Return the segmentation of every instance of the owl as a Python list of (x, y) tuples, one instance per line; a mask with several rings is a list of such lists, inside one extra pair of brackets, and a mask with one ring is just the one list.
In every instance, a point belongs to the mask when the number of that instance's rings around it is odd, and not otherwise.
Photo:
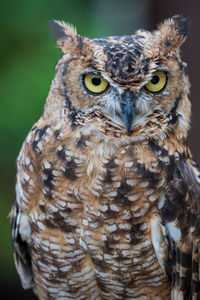
[(188, 131), (190, 127), (191, 107), (188, 95), (190, 87), (188, 77), (185, 72), (186, 65), (180, 58), (180, 47), (186, 39), (188, 32), (188, 22), (184, 17), (177, 15), (161, 23), (154, 32), (150, 32), (142, 29), (129, 36), (115, 36), (91, 39), (79, 35), (73, 27), (63, 22), (51, 21), (50, 26), (58, 45), (62, 50), (62, 55), (56, 66), (56, 74), (51, 86), (41, 118), (36, 122), (25, 140), (17, 160), (16, 196), (12, 210), (12, 233), (15, 263), (24, 289), (32, 288), (40, 300), (92, 299), (96, 300), (105, 299), (200, 299), (200, 181), (199, 172), (187, 144)]

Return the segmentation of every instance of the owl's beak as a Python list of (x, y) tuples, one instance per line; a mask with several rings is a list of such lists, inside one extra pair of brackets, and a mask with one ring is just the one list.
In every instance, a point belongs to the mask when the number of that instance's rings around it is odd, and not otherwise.
[(128, 133), (132, 132), (131, 131), (132, 124), (135, 114), (135, 101), (136, 97), (135, 96), (130, 90), (126, 90), (126, 92), (122, 95), (121, 102), (122, 116), (121, 114), (122, 119), (124, 122)]

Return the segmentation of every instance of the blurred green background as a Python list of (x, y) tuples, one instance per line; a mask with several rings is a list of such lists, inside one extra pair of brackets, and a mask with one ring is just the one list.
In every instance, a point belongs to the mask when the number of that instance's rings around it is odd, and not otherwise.
[(184, 59), (188, 62), (188, 68), (192, 85), (191, 99), (193, 106), (193, 122), (190, 134), (190, 144), (197, 161), (199, 161), (199, 151), (200, 147), (199, 134), (199, 116), (200, 112), (199, 93), (199, 59), (200, 47), (199, 34), (200, 22), (198, 14), (200, 6), (198, 1), (189, 2), (185, 0), (179, 1), (141, 0), (76, 0), (72, 1), (66, 0), (20, 0), (16, 1), (1, 1), (0, 6), (1, 55), (0, 82), (0, 170), (0, 272), (2, 299), (35, 299), (31, 291), (23, 291), (13, 263), (10, 226), (8, 215), (11, 207), (14, 194), (15, 170), (15, 160), (25, 137), (33, 124), (41, 115), (50, 84), (55, 74), (54, 67), (60, 55), (60, 49), (57, 49), (47, 27), (48, 19), (62, 19), (76, 26), (77, 30), (80, 34), (92, 37), (98, 37), (108, 35), (132, 34), (136, 28), (143, 27), (149, 29), (154, 29), (156, 24), (162, 20), (175, 14), (180, 13), (190, 18), (192, 25), (191, 33), (183, 50)]

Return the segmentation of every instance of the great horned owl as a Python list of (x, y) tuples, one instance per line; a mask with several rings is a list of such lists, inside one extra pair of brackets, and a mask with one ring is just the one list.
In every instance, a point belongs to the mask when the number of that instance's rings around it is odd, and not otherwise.
[(116, 36), (91, 39), (78, 35), (74, 28), (62, 22), (52, 21), (50, 25), (57, 42), (63, 53), (56, 67), (56, 75), (52, 83), (42, 116), (29, 133), (23, 145), (17, 161), (16, 199), (12, 211), (12, 225), (15, 262), (24, 288), (33, 288), (39, 299), (171, 299), (200, 299), (200, 240), (199, 173), (187, 145), (187, 137), (190, 124), (191, 106), (188, 99), (189, 83), (185, 70), (186, 65), (180, 58), (179, 49), (186, 38), (188, 31), (188, 23), (182, 16), (176, 16), (163, 22), (153, 33), (142, 29), (130, 36)]

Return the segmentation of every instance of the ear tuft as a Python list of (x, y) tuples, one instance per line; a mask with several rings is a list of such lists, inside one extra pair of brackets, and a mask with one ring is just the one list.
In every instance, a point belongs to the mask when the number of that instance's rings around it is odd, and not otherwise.
[(161, 35), (161, 51), (164, 55), (168, 53), (173, 50), (175, 50), (181, 46), (185, 41), (187, 37), (189, 31), (190, 25), (189, 27), (189, 22), (187, 19), (180, 15), (176, 15), (166, 20), (161, 24), (158, 27), (159, 30)]
[(56, 41), (57, 40), (65, 38), (65, 34), (64, 29), (61, 23), (61, 22), (54, 20), (49, 20), (48, 23), (48, 25), (53, 37), (54, 37)]
[(77, 51), (78, 47), (77, 40), (77, 38), (81, 39), (81, 38), (77, 33), (75, 28), (71, 25), (64, 23), (66, 22), (60, 21), (52, 20), (48, 22), (50, 30), (51, 30), (53, 36), (56, 40), (58, 47), (60, 47), (61, 48), (63, 52), (70, 54), (71, 52), (71, 55), (73, 51)]
[(72, 35), (70, 36), (77, 35), (76, 29), (73, 26), (62, 21), (52, 20), (51, 19), (48, 23), (50, 29), (53, 36), (57, 41), (61, 39), (65, 39), (67, 36)]
[(179, 32), (180, 36), (187, 37), (188, 34), (190, 29), (190, 24), (188, 19), (183, 17), (182, 15), (177, 15), (178, 16), (174, 16), (172, 19), (178, 32)]

